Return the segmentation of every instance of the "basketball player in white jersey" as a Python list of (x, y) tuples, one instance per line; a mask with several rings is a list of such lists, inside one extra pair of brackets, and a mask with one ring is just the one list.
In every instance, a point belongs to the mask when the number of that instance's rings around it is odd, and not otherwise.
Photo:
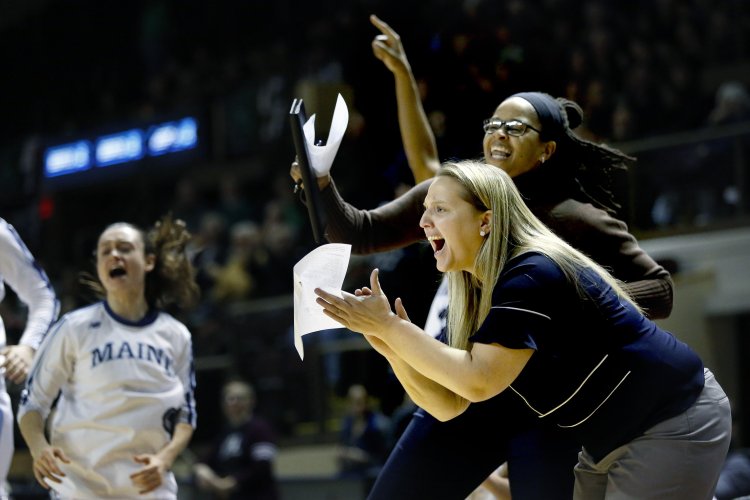
[(6, 388), (5, 378), (19, 384), (25, 381), (35, 352), (38, 348), (45, 334), (58, 315), (59, 306), (52, 287), (44, 271), (37, 264), (34, 258), (14, 228), (4, 220), (0, 218), (0, 302), (5, 296), (5, 284), (9, 286), (28, 309), (26, 324), (18, 345), (6, 345), (6, 334), (4, 324), (0, 317), (0, 366), (4, 373), (4, 377), (0, 377), (0, 499), (8, 498), (5, 489), (6, 478), (14, 452), (13, 419), (11, 404)]
[[(196, 424), (194, 392), (195, 385), (190, 334), (185, 326), (160, 308), (173, 302), (180, 306), (191, 305), (197, 298), (198, 290), (184, 247), (189, 237), (184, 224), (165, 218), (146, 234), (131, 224), (117, 223), (106, 228), (99, 238), (96, 253), (97, 274), (106, 300), (66, 314), (50, 331), (37, 354), (19, 406), (18, 419), (22, 434), (32, 454), (34, 475), (42, 486), (54, 488), (57, 498), (143, 498), (176, 499), (177, 484), (169, 468), (189, 442)], [(44, 425), (57, 394), (59, 398), (51, 424), (49, 442), (45, 436)]]

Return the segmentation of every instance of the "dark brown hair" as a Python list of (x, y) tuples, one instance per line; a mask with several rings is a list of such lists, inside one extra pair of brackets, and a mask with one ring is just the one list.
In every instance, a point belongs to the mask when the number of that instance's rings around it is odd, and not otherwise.
[[(191, 262), (186, 253), (185, 248), (191, 237), (184, 222), (174, 218), (168, 213), (155, 223), (153, 227), (146, 231), (131, 223), (120, 222), (111, 224), (104, 230), (117, 225), (124, 225), (134, 228), (140, 234), (144, 244), (144, 254), (155, 256), (154, 269), (145, 276), (145, 298), (149, 307), (163, 308), (173, 304), (185, 309), (196, 305), (200, 296), (199, 288), (195, 280), (195, 273)], [(98, 297), (102, 298), (107, 295), (99, 280), (88, 273), (83, 273), (80, 281), (93, 290)]]

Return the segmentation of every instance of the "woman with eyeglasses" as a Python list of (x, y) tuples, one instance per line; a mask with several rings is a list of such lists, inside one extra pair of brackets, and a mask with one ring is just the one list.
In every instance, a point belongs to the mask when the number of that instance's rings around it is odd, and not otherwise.
[[(669, 273), (642, 250), (624, 222), (615, 217), (617, 206), (610, 189), (612, 173), (625, 168), (633, 159), (616, 150), (584, 140), (573, 131), (583, 120), (581, 108), (573, 102), (538, 92), (518, 93), (503, 100), (484, 124), (483, 147), (484, 161), (509, 173), (532, 212), (562, 238), (612, 272), (651, 319), (668, 317), (672, 307), (672, 283)], [(561, 434), (529, 425), (524, 403), (512, 395), (501, 396), (492, 402), (503, 405), (503, 420), (495, 425), (514, 430), (508, 454), (475, 430), (483, 427), (491, 412), (472, 407), (455, 419), (442, 423), (420, 408), (390, 456), (372, 492), (372, 498), (464, 498), (506, 460), (514, 499), (570, 499), (573, 491), (572, 468), (577, 461), (578, 443)], [(409, 164), (419, 184), (395, 200), (372, 210), (360, 210), (343, 200), (328, 172), (317, 178), (327, 222), (325, 233), (328, 241), (352, 244), (352, 252), (366, 254), (402, 247), (425, 239), (419, 224), (427, 191), (440, 165), (436, 144), (420, 101), (417, 87), (398, 34), (374, 15), (370, 20), (381, 32), (372, 43), (374, 52), (394, 74), (402, 139)], [(446, 339), (444, 306), (448, 304), (447, 284), (444, 280), (435, 298), (424, 329), (431, 335)], [(296, 181), (301, 177), (295, 163), (290, 174)], [(415, 480), (426, 475), (436, 479), (428, 482)], [(529, 428), (527, 433), (515, 432), (522, 427)], [(447, 454), (437, 453), (445, 448), (453, 451)]]

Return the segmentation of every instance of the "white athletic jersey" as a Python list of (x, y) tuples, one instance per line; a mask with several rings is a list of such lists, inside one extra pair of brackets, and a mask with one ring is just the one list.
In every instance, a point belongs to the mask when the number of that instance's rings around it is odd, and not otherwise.
[(167, 474), (161, 487), (148, 495), (139, 495), (129, 476), (143, 467), (132, 459), (135, 454), (155, 454), (169, 443), (172, 431), (178, 421), (196, 426), (194, 391), (195, 387), (190, 333), (185, 326), (167, 313), (156, 311), (135, 323), (116, 316), (104, 301), (66, 314), (51, 330), (39, 350), (19, 404), (18, 420), (29, 411), (37, 411), (45, 420), (56, 397), (60, 395), (52, 421), (50, 433), (50, 444), (62, 448), (72, 463), (59, 465), (66, 475), (62, 487), (55, 483), (49, 483), (64, 498), (176, 498), (176, 481), (171, 473)]
[[(51, 285), (45, 273), (37, 264), (34, 258), (13, 227), (0, 217), (0, 302), (5, 296), (4, 282), (8, 284), (16, 293), (21, 301), (28, 307), (28, 315), (25, 330), (19, 342), (37, 349), (49, 328), (56, 319), (59, 312), (59, 306)], [(6, 346), (6, 338), (4, 325), (0, 319), (0, 347)]]
[[(0, 217), (0, 302), (4, 299), (6, 283), (15, 291), (18, 297), (27, 307), (27, 315), (25, 329), (18, 343), (30, 346), (36, 350), (52, 324), (57, 318), (59, 311), (59, 305), (51, 285), (45, 273), (36, 263), (34, 258), (13, 227)], [(12, 408), (10, 398), (6, 391), (5, 377), (0, 372), (0, 498), (5, 498), (4, 485), (13, 455), (14, 445)], [(0, 348), (4, 347), (7, 341), (4, 323), (0, 317)]]
[(447, 323), (447, 310), (449, 298), (448, 289), (448, 275), (444, 274), (439, 287), (435, 294), (434, 298), (427, 316), (424, 331), (433, 337), (437, 338), (446, 327)]

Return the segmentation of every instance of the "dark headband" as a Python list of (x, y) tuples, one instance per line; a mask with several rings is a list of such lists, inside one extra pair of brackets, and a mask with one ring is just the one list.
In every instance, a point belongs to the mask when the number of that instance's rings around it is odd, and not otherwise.
[(539, 92), (524, 92), (515, 94), (509, 97), (518, 97), (523, 99), (530, 103), (535, 110), (541, 123), (541, 129), (540, 138), (543, 140), (551, 140), (556, 139), (564, 135), (566, 127), (566, 122), (563, 117), (559, 103), (551, 96), (547, 94)]

